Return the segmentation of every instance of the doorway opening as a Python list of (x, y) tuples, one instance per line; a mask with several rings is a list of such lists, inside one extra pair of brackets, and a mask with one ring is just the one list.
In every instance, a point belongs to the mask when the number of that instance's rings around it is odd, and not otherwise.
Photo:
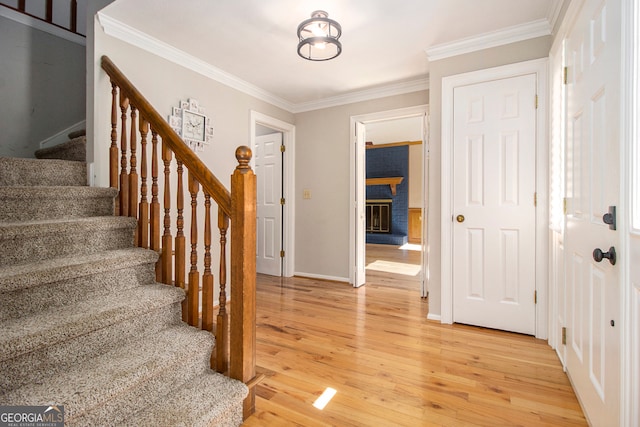
[(351, 192), (354, 202), (354, 210), (351, 216), (351, 280), (355, 288), (369, 282), (392, 280), (396, 284), (402, 283), (411, 289), (420, 290), (420, 296), (427, 297), (425, 274), (426, 256), (426, 220), (426, 175), (428, 149), (426, 143), (426, 105), (408, 108), (352, 117), (352, 126), (354, 139), (351, 168)]

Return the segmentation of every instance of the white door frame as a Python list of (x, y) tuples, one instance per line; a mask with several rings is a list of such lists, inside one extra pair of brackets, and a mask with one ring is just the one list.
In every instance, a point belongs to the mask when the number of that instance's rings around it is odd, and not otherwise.
[[(351, 138), (355, 135), (356, 121), (363, 124), (385, 120), (398, 119), (415, 116), (423, 116), (428, 114), (428, 105), (422, 105), (353, 116), (350, 117), (350, 144)], [(357, 204), (364, 206), (366, 200), (361, 200), (357, 197), (358, 193), (355, 189), (359, 186), (364, 187), (365, 183), (360, 176), (357, 176), (355, 169), (355, 159), (359, 156), (365, 156), (365, 145), (352, 143), (350, 151), (350, 200)], [(355, 284), (356, 274), (356, 262), (358, 254), (364, 254), (365, 249), (364, 245), (358, 245), (355, 238), (357, 219), (355, 216), (356, 209), (350, 209), (350, 247), (349, 251), (350, 283)], [(427, 265), (426, 240), (426, 234), (427, 226), (423, 223), (422, 231), (423, 257), (422, 261), (423, 283), (426, 279), (425, 266)], [(422, 209), (426, 213), (426, 208), (427, 198), (426, 194), (427, 184), (426, 185), (427, 175), (423, 166), (423, 186)], [(429, 150), (428, 143), (425, 135), (423, 135), (423, 159), (427, 159)], [(421, 286), (425, 288), (424, 282)]]
[[(295, 126), (291, 124), (269, 116), (251, 109), (250, 114), (250, 149), (255, 152), (256, 125), (259, 124), (283, 133), (283, 144), (286, 148), (283, 164), (283, 196), (286, 201), (283, 214), (283, 225), (282, 230), (285, 255), (281, 274), (285, 277), (290, 277), (294, 275), (295, 259), (295, 240), (294, 236), (295, 224), (295, 184), (294, 180), (295, 174)], [(252, 168), (254, 166), (252, 158)]]
[(503, 79), (532, 73), (537, 75), (537, 92), (538, 96), (536, 148), (536, 185), (537, 199), (536, 222), (536, 284), (537, 296), (535, 337), (545, 339), (548, 335), (548, 181), (547, 81), (548, 67), (548, 57), (442, 78), (442, 129), (441, 152), (441, 323), (449, 324), (453, 323), (453, 288), (452, 284), (453, 266), (452, 242), (453, 232), (452, 190), (453, 176), (452, 162), (454, 89), (461, 86), (480, 83), (492, 80)]
[(640, 409), (637, 404), (640, 399), (640, 285), (637, 262), (640, 253), (640, 125), (637, 121), (640, 117), (640, 96), (637, 92), (640, 88), (640, 0), (623, 0), (622, 5), (622, 21), (621, 26), (622, 42), (621, 46), (622, 74), (620, 95), (621, 101), (621, 116), (620, 162), (621, 166), (620, 183), (621, 187), (619, 220), (620, 226), (621, 265), (620, 280), (622, 321), (621, 330), (621, 360), (620, 425), (640, 425)]

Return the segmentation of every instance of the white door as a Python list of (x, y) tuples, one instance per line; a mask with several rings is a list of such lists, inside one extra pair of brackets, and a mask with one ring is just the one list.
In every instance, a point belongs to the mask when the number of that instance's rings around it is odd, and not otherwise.
[(255, 167), (258, 185), (257, 192), (257, 251), (256, 268), (257, 272), (270, 275), (280, 276), (282, 271), (282, 259), (280, 253), (282, 246), (282, 207), (281, 203), (282, 191), (282, 155), (281, 151), (282, 139), (282, 133), (275, 133), (270, 135), (258, 136), (255, 141)]
[(519, 76), (459, 87), (454, 89), (453, 166), (453, 321), (528, 334), (535, 334), (535, 244), (536, 96), (536, 74)]
[(356, 247), (353, 279), (353, 286), (358, 287), (365, 284), (365, 259), (366, 255), (365, 248), (366, 231), (365, 206), (366, 157), (365, 156), (365, 137), (366, 132), (365, 125), (361, 122), (355, 122), (355, 136), (354, 141), (355, 163), (354, 167), (355, 175), (355, 200), (353, 200), (354, 208), (353, 214), (355, 219), (355, 234), (354, 238)]
[(612, 229), (602, 221), (610, 206), (619, 206), (620, 192), (619, 178), (620, 96), (620, 0), (585, 0), (566, 41), (567, 90), (567, 139), (565, 161), (567, 207), (565, 233), (565, 244), (567, 292), (567, 370), (586, 415), (593, 426), (619, 426), (620, 342), (620, 295), (618, 267), (605, 259), (596, 263), (594, 251), (597, 247), (606, 253), (612, 246), (619, 250), (619, 232)]

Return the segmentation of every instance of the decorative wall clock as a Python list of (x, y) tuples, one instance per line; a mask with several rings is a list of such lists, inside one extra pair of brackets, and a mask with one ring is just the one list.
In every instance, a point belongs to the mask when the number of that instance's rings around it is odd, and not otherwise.
[(193, 151), (203, 151), (205, 146), (209, 145), (213, 140), (213, 136), (214, 130), (209, 118), (205, 114), (205, 109), (201, 107), (196, 99), (189, 98), (187, 101), (181, 101), (178, 107), (173, 107), (172, 113), (169, 117), (169, 123), (172, 128), (190, 147)]

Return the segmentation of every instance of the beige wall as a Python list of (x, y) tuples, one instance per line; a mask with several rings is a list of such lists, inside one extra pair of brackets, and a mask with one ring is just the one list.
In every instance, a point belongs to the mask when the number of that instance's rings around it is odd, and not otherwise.
[[(249, 111), (254, 110), (296, 125), (296, 189), (295, 272), (343, 280), (349, 279), (349, 242), (350, 116), (428, 104), (431, 112), (429, 173), (428, 230), (430, 312), (437, 316), (440, 312), (440, 163), (441, 83), (446, 76), (544, 57), (548, 55), (552, 37), (544, 37), (432, 62), (430, 74), (431, 91), (423, 91), (296, 114), (290, 113), (149, 53), (96, 31), (95, 63), (98, 69), (100, 55), (107, 54), (149, 98), (162, 114), (168, 115), (179, 100), (194, 96), (206, 107), (215, 127), (215, 143), (200, 155), (226, 186), (235, 166), (234, 151), (237, 146), (249, 143)], [(96, 77), (95, 129), (94, 138), (98, 145), (89, 148), (89, 161), (100, 159), (94, 166), (96, 185), (109, 185), (105, 161), (108, 157), (110, 86), (107, 76), (99, 72)], [(304, 189), (310, 190), (312, 199), (302, 199)]]
[(440, 286), (441, 271), (440, 266), (441, 258), (440, 254), (441, 222), (440, 208), (441, 180), (441, 131), (442, 79), (448, 76), (541, 58), (548, 56), (552, 41), (551, 35), (538, 38), (435, 61), (430, 64), (430, 81), (429, 102), (431, 115), (430, 120), (430, 150), (428, 187), (429, 201), (428, 223), (429, 279), (428, 287), (429, 293), (429, 307), (430, 315), (440, 315), (441, 311), (440, 303), (441, 299)]
[[(296, 264), (295, 269), (296, 273), (314, 275), (341, 280), (349, 280), (349, 221), (350, 207), (349, 196), (350, 174), (350, 118), (353, 116), (426, 104), (428, 99), (428, 90), (390, 97), (296, 114), (296, 201)], [(311, 190), (311, 199), (302, 199), (303, 189)]]
[(288, 123), (294, 123), (294, 115), (260, 100), (214, 81), (207, 77), (102, 33), (98, 27), (96, 37), (95, 58), (98, 75), (95, 106), (102, 111), (96, 111), (96, 127), (94, 139), (99, 143), (89, 160), (99, 159), (101, 163), (96, 163), (96, 185), (108, 185), (108, 177), (103, 166), (108, 154), (110, 123), (110, 85), (108, 77), (98, 68), (101, 55), (107, 55), (141, 91), (162, 116), (170, 116), (172, 107), (177, 106), (179, 101), (195, 97), (206, 110), (206, 114), (211, 118), (215, 133), (213, 143), (198, 155), (228, 188), (230, 181), (230, 176), (237, 163), (234, 155), (237, 145), (250, 145), (250, 111), (254, 110)]
[[(93, 163), (96, 186), (109, 186), (108, 165), (110, 138), (111, 87), (109, 79), (99, 66), (100, 57), (107, 54), (115, 64), (144, 95), (161, 115), (168, 117), (179, 101), (194, 97), (204, 107), (215, 129), (214, 142), (198, 155), (225, 186), (230, 188), (230, 176), (236, 167), (235, 150), (238, 145), (250, 145), (250, 111), (254, 110), (288, 123), (294, 123), (294, 115), (272, 105), (218, 83), (202, 75), (104, 34), (98, 24), (95, 33), (95, 93), (93, 138), (88, 138), (88, 161)], [(204, 200), (200, 191), (198, 203), (198, 235), (199, 255), (203, 253), (203, 238)], [(184, 227), (188, 249), (190, 244), (190, 200), (188, 192), (185, 196), (185, 216)], [(213, 272), (219, 271), (219, 245), (213, 244), (212, 248)], [(213, 242), (219, 241), (216, 224), (217, 210), (214, 204), (211, 215), (214, 220)], [(217, 302), (219, 290), (219, 278), (216, 272), (214, 296)], [(176, 184), (171, 188), (172, 206), (175, 206)], [(161, 171), (159, 195), (162, 204), (163, 187)], [(175, 211), (172, 211), (172, 229), (175, 237)], [(199, 271), (204, 272), (202, 255), (198, 261)], [(172, 165), (175, 172), (175, 160)]]

